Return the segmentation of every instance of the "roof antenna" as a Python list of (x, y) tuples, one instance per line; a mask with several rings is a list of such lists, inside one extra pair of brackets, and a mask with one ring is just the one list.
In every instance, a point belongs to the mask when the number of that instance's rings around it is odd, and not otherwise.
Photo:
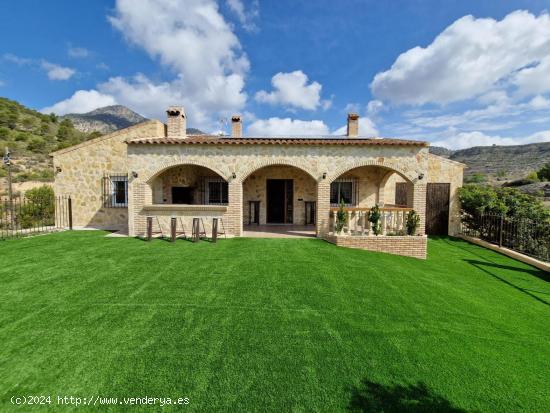
[(222, 136), (227, 135), (226, 130), (226, 129), (228, 125), (228, 119), (226, 118), (220, 118), (219, 120), (220, 126), (220, 130), (219, 135)]

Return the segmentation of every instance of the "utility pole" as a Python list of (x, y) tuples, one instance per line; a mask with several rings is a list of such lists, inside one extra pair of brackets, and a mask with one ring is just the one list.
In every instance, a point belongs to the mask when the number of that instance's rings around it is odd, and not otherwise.
[(5, 155), (3, 158), (3, 162), (7, 169), (7, 174), (8, 194), (8, 198), (10, 202), (13, 198), (12, 186), (11, 165), (11, 155), (7, 146), (5, 149)]

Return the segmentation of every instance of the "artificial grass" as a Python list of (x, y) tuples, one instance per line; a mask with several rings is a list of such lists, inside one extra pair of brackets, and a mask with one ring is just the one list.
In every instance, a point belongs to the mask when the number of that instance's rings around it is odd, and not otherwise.
[[(336, 247), (317, 239), (234, 239), (211, 243), (170, 242), (104, 237), (104, 232), (74, 231), (0, 243), (0, 411), (35, 411), (41, 408), (10, 405), (12, 395), (38, 395), (94, 397), (189, 397), (188, 406), (166, 406), (163, 411), (238, 412), (267, 411), (419, 411), (550, 412), (548, 385), (550, 358), (550, 286), (547, 274), (499, 254), (452, 238), (430, 239), (428, 261)], [(69, 407), (65, 410), (117, 411), (127, 406)], [(158, 406), (134, 406), (131, 410), (156, 411)], [(42, 408), (59, 411), (56, 403)]]

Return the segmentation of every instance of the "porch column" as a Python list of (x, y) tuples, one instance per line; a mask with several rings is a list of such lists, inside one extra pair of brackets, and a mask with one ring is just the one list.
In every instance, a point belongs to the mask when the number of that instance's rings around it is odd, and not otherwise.
[(229, 232), (235, 236), (241, 236), (243, 229), (243, 195), (242, 182), (237, 180), (233, 180), (228, 183), (228, 198), (229, 202), (227, 210), (227, 221), (226, 225)]
[(129, 236), (137, 236), (140, 234), (145, 232), (146, 222), (146, 217), (142, 211), (144, 205), (148, 203), (152, 204), (152, 189), (148, 184), (140, 181), (137, 178), (132, 180), (129, 185), (128, 204), (128, 224)]
[[(420, 222), (418, 226), (417, 233), (419, 235), (425, 235), (426, 206), (426, 183), (417, 183), (413, 185), (407, 185), (411, 187), (413, 191), (412, 198), (412, 208), (419, 214), (420, 218)], [(408, 195), (408, 199), (410, 199), (409, 194)]]
[(329, 229), (330, 198), (330, 183), (325, 179), (323, 179), (317, 183), (317, 204), (316, 231), (318, 237), (322, 237), (328, 235)]

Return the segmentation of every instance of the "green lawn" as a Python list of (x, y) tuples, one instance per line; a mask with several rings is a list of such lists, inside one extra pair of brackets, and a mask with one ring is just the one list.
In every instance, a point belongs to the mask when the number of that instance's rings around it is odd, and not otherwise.
[[(173, 410), (207, 412), (294, 411), (423, 411), (550, 412), (550, 285), (547, 274), (496, 253), (450, 238), (430, 240), (428, 261), (340, 248), (316, 239), (237, 239), (195, 244), (181, 240), (174, 244), (157, 239), (149, 243), (137, 239), (105, 238), (103, 232), (74, 231), (0, 243), (0, 411), (37, 411), (31, 406), (18, 407), (9, 403), (12, 395), (39, 395), (91, 397), (189, 397), (189, 404)], [(107, 411), (105, 406), (78, 410)], [(159, 407), (147, 406), (142, 411), (157, 411)], [(60, 410), (52, 399), (51, 412)]]

